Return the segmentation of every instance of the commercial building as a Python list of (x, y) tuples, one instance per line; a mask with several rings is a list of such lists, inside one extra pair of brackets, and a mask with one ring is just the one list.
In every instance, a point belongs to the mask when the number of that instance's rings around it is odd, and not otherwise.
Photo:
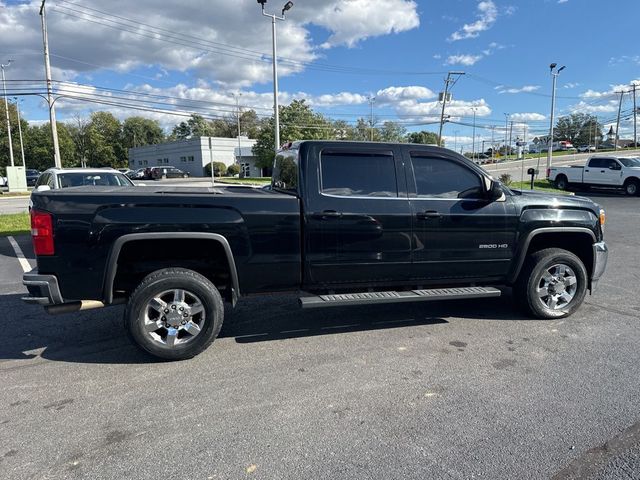
[(173, 166), (187, 172), (193, 177), (200, 177), (205, 176), (204, 167), (211, 162), (221, 162), (228, 166), (235, 163), (239, 165), (243, 176), (248, 177), (259, 177), (266, 173), (256, 166), (256, 158), (251, 149), (255, 145), (256, 140), (241, 136), (240, 138), (203, 137), (196, 137), (188, 139), (134, 148), (129, 149), (129, 168), (134, 169), (157, 166)]

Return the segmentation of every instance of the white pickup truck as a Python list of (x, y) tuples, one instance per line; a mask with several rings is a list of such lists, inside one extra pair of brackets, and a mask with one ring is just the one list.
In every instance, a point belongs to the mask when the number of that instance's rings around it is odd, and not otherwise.
[(564, 190), (572, 186), (587, 188), (592, 186), (596, 187), (623, 188), (626, 194), (631, 196), (640, 194), (640, 158), (634, 157), (599, 156), (589, 158), (585, 166), (551, 167), (547, 175), (548, 180), (554, 183), (556, 188)]

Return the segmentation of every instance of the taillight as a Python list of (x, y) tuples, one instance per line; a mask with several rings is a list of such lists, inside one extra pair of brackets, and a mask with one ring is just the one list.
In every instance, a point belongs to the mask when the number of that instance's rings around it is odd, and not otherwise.
[(41, 256), (54, 255), (53, 223), (51, 214), (32, 209), (31, 212), (31, 232), (35, 256)]

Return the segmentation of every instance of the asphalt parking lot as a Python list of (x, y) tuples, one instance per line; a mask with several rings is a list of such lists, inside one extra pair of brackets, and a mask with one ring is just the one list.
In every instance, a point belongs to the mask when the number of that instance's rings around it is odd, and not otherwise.
[[(21, 266), (7, 238), (0, 238), (0, 304), (4, 321), (0, 345), (0, 468), (2, 478), (77, 479), (81, 478), (298, 479), (452, 478), (527, 479), (553, 478), (640, 479), (640, 250), (640, 199), (594, 193), (593, 198), (607, 209), (606, 239), (610, 248), (609, 265), (596, 293), (569, 319), (550, 321), (527, 320), (514, 309), (507, 290), (502, 298), (468, 302), (342, 308), (301, 312), (293, 296), (244, 299), (233, 312), (229, 311), (220, 337), (207, 352), (190, 361), (172, 363), (156, 362), (130, 345), (122, 330), (122, 307), (50, 317), (41, 308), (22, 304)], [(15, 239), (32, 266), (34, 262), (28, 237)]]

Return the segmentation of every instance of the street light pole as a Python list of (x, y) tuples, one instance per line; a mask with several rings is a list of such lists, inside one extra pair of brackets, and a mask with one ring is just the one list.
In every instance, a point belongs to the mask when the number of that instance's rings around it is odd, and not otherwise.
[(54, 162), (57, 169), (62, 167), (59, 147), (55, 109), (54, 102), (52, 98), (52, 86), (51, 71), (49, 55), (48, 35), (47, 31), (46, 20), (45, 0), (42, 0), (42, 2), (39, 13), (41, 17), (41, 22), (43, 38), (45, 70), (49, 113), (51, 131), (54, 150)]
[(458, 80), (451, 79), (452, 75), (457, 75), (458, 77), (465, 74), (464, 72), (448, 72), (447, 76), (445, 80), (445, 88), (444, 93), (442, 99), (442, 107), (441, 111), (439, 131), (438, 142), (438, 146), (442, 147), (442, 135), (443, 127), (445, 116), (445, 110), (446, 106), (447, 98), (449, 94), (449, 84), (454, 82)]
[(20, 111), (19, 102), (17, 97), (13, 97), (16, 103), (17, 116), (19, 135), (20, 144), (21, 152), (21, 156), (23, 167), (27, 168), (26, 167), (24, 151), (23, 138), (22, 134), (21, 125)]
[(472, 144), (472, 159), (475, 159), (475, 141), (476, 117), (476, 113), (477, 107), (473, 106), (475, 107), (472, 107), (473, 113), (473, 123)]
[(2, 77), (4, 96), (5, 109), (7, 125), (8, 143), (9, 147), (10, 161), (11, 167), (14, 167), (14, 157), (13, 152), (11, 132), (9, 111), (8, 100), (6, 88), (5, 70), (12, 62), (12, 60), (8, 60), (7, 64), (1, 64), (0, 67), (2, 73)]
[(276, 24), (276, 20), (285, 21), (285, 12), (289, 10), (293, 7), (293, 2), (289, 1), (285, 4), (282, 10), (281, 17), (274, 14), (269, 14), (265, 12), (265, 5), (268, 0), (257, 0), (262, 8), (262, 15), (271, 18), (272, 22), (272, 54), (273, 76), (274, 102), (275, 144), (275, 151), (280, 150), (280, 137), (279, 114), (278, 89), (277, 56)]
[(510, 116), (510, 114), (508, 113), (504, 113), (505, 117), (505, 137), (504, 141), (505, 147), (505, 161), (507, 158), (507, 151), (508, 147), (507, 145), (507, 141), (508, 135), (507, 137), (508, 128), (508, 124)]
[(557, 65), (555, 62), (550, 65), (550, 72), (553, 78), (552, 83), (552, 98), (550, 120), (550, 127), (548, 143), (547, 158), (546, 173), (547, 177), (548, 177), (552, 162), (553, 134), (554, 136), (554, 120), (555, 102), (556, 88), (557, 78), (560, 73), (565, 67), (565, 65), (554, 71)]
[(373, 130), (374, 126), (373, 117), (373, 105), (375, 101), (376, 98), (373, 96), (369, 96), (368, 100), (370, 107), (370, 141), (373, 141)]

